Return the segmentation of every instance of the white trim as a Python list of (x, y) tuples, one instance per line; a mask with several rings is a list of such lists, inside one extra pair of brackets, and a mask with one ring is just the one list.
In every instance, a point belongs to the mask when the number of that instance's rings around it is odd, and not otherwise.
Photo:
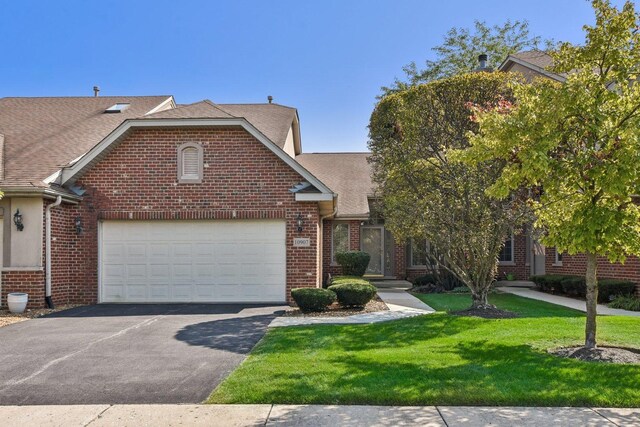
[[(512, 233), (510, 238), (511, 242), (511, 259), (508, 261), (504, 261), (498, 260), (498, 265), (503, 266), (514, 266), (516, 265), (515, 260), (515, 241), (514, 234)], [(502, 248), (501, 251), (502, 253)]]
[(331, 201), (335, 198), (332, 194), (320, 193), (295, 193), (295, 201)]
[(555, 247), (554, 250), (554, 261), (552, 265), (552, 266), (556, 266), (558, 267), (563, 266), (563, 262), (561, 258), (560, 260), (558, 257), (558, 255), (562, 256), (562, 253), (558, 251), (557, 247)]
[(3, 267), (1, 271), (4, 272), (21, 272), (40, 271), (44, 271), (44, 267), (40, 266), (35, 266), (33, 267)]
[[(202, 145), (194, 142), (187, 142), (179, 145), (176, 152), (177, 158), (177, 179), (179, 184), (198, 184), (202, 183), (203, 175), (203, 163), (204, 151)], [(184, 151), (190, 148), (197, 150), (197, 177), (186, 177), (184, 173)]]
[(334, 230), (335, 226), (340, 225), (347, 225), (347, 251), (350, 250), (350, 231), (351, 225), (347, 222), (336, 221), (331, 222), (331, 234), (330, 257), (330, 266), (338, 266), (337, 262), (335, 261), (334, 244)]
[(113, 144), (131, 128), (174, 127), (211, 127), (240, 126), (262, 143), (289, 166), (323, 193), (337, 196), (329, 188), (264, 135), (244, 118), (222, 118), (218, 119), (130, 119), (126, 120), (99, 143), (95, 146), (81, 159), (75, 164), (62, 170), (61, 186), (75, 182), (76, 178), (87, 168), (98, 162), (102, 158), (101, 154), (106, 154), (105, 150)]
[(159, 111), (165, 107), (167, 103), (171, 103), (171, 109), (177, 108), (176, 107), (176, 106), (173, 96), (169, 96), (168, 98), (158, 105), (143, 115), (145, 116), (150, 115), (154, 113)]
[(504, 60), (498, 68), (498, 70), (503, 71), (505, 66), (510, 62), (523, 66), (539, 73), (549, 78), (556, 80), (560, 82), (565, 82), (566, 78), (562, 76), (548, 71), (541, 67), (535, 65), (526, 61), (519, 59), (510, 55)]
[(103, 303), (102, 274), (102, 252), (103, 230), (103, 221), (98, 221), (98, 251), (97, 258), (98, 266), (97, 264), (98, 284), (98, 303)]

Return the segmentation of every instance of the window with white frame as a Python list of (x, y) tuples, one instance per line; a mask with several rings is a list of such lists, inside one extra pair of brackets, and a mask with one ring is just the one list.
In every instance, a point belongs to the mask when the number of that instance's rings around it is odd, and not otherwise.
[(409, 252), (408, 263), (409, 267), (425, 267), (430, 264), (428, 255), (430, 248), (429, 242), (425, 239), (411, 239), (409, 246)]
[(178, 183), (202, 183), (203, 167), (203, 149), (201, 145), (194, 143), (186, 143), (179, 146), (177, 152), (178, 162)]
[(555, 249), (555, 254), (554, 265), (562, 266), (562, 258), (563, 260), (562, 253), (556, 247)]
[(332, 234), (331, 259), (331, 263), (336, 263), (335, 255), (339, 252), (344, 252), (349, 250), (349, 223), (337, 223), (332, 223)]
[(514, 263), (514, 236), (511, 234), (510, 238), (505, 241), (504, 245), (500, 251), (498, 259), (500, 263)]

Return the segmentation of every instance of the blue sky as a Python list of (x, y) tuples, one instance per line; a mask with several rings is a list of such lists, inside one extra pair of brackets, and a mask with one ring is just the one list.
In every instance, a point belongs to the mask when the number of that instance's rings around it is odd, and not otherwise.
[(499, 25), (508, 19), (528, 20), (533, 34), (562, 41), (582, 42), (582, 24), (594, 22), (590, 3), (584, 0), (538, 0), (533, 2), (485, 0), (481, 1), (374, 0), (220, 1), (159, 0), (149, 1), (63, 1), (1, 1), (0, 47), (0, 96), (91, 96), (93, 85), (100, 85), (102, 95), (135, 95), (172, 94), (180, 104), (205, 99), (220, 103), (247, 103), (266, 102), (267, 95), (274, 95), (275, 102), (299, 108), (304, 152), (366, 151), (368, 120), (381, 86), (390, 84), (405, 63), (433, 58), (430, 48), (440, 43), (447, 30), (454, 26), (471, 27), (475, 18)]

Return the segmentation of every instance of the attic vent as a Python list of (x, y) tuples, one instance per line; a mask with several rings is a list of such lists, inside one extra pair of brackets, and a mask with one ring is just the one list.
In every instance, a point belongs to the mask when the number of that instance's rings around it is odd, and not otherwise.
[(105, 110), (105, 113), (119, 113), (129, 108), (130, 104), (128, 103), (117, 103), (110, 107)]

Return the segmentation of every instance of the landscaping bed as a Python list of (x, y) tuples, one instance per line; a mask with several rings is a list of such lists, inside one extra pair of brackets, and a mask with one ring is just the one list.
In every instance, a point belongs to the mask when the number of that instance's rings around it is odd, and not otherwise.
[[(398, 405), (581, 406), (636, 407), (640, 401), (640, 364), (596, 363), (556, 356), (548, 350), (580, 346), (584, 339), (585, 316), (581, 312), (552, 304), (507, 294), (495, 293), (488, 300), (500, 309), (518, 313), (518, 318), (496, 320), (451, 315), (446, 312), (469, 308), (471, 297), (467, 294), (424, 294), (416, 296), (440, 312), (425, 316), (368, 325), (321, 325), (271, 329), (254, 349), (246, 361), (211, 394), (208, 403), (351, 404)], [(600, 346), (640, 348), (640, 318), (621, 316), (600, 316), (598, 322), (598, 337)]]
[(359, 314), (376, 312), (389, 310), (386, 304), (376, 295), (374, 298), (363, 307), (341, 307), (338, 303), (334, 303), (328, 307), (325, 311), (305, 313), (297, 308), (292, 308), (286, 311), (283, 315), (283, 317), (342, 317)]

